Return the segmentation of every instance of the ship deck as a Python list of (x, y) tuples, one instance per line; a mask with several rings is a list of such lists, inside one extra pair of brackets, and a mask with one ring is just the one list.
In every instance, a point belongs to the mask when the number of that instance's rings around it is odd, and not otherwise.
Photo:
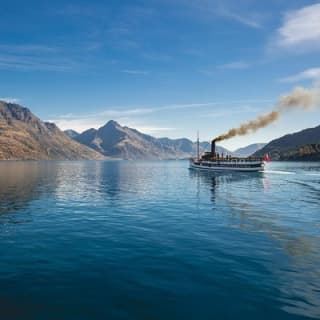
[(213, 158), (209, 160), (197, 159), (191, 159), (190, 166), (191, 168), (207, 170), (225, 170), (246, 171), (260, 171), (264, 169), (264, 162), (262, 159), (246, 158), (239, 158), (217, 159)]

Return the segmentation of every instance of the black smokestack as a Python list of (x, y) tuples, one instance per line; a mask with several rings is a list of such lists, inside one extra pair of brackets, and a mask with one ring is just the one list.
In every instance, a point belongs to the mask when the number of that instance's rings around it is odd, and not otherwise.
[(216, 140), (214, 140), (216, 139), (212, 140), (211, 145), (211, 154), (214, 155), (215, 155), (215, 146)]

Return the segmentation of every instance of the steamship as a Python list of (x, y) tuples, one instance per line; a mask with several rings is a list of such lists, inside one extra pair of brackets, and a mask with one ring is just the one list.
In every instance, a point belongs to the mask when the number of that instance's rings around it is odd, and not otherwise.
[(190, 159), (190, 168), (194, 169), (209, 170), (215, 171), (218, 170), (222, 170), (245, 171), (251, 172), (262, 171), (264, 168), (264, 160), (260, 158), (256, 158), (250, 157), (244, 158), (236, 157), (220, 154), (216, 150), (216, 141), (212, 139), (211, 146), (211, 152), (205, 152), (200, 158), (199, 151), (199, 138), (198, 140), (197, 157)]

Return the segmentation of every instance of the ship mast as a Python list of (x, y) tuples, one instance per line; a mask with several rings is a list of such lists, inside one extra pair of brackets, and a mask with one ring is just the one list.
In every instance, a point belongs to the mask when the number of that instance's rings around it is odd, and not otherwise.
[(200, 158), (199, 152), (200, 154), (199, 149), (199, 129), (197, 132), (197, 159), (199, 162), (199, 156)]

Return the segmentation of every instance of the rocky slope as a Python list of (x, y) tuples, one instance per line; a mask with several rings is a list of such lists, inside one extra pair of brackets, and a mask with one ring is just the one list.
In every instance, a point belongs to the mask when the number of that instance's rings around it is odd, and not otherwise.
[(269, 143), (263, 148), (254, 154), (256, 156), (262, 156), (267, 153), (270, 155), (271, 160), (306, 160), (304, 161), (313, 160), (320, 160), (320, 126), (316, 126), (318, 127), (306, 129), (292, 134), (289, 134), (274, 140)]
[(42, 121), (38, 118), (28, 109), (16, 104), (0, 101), (0, 160), (13, 160), (17, 159), (21, 160), (54, 159), (101, 159), (105, 157), (91, 149), (76, 142), (62, 132), (55, 124)]
[[(180, 139), (156, 138), (142, 133), (134, 129), (123, 126), (112, 120), (105, 125), (97, 130), (95, 129), (90, 129), (74, 137), (75, 140), (109, 157), (124, 159), (166, 159), (187, 158), (196, 155), (196, 144), (189, 140), (184, 138)], [(207, 150), (211, 149), (209, 143), (201, 143), (200, 147), (201, 151)], [(220, 152), (229, 153), (226, 149), (219, 147), (216, 149)]]

